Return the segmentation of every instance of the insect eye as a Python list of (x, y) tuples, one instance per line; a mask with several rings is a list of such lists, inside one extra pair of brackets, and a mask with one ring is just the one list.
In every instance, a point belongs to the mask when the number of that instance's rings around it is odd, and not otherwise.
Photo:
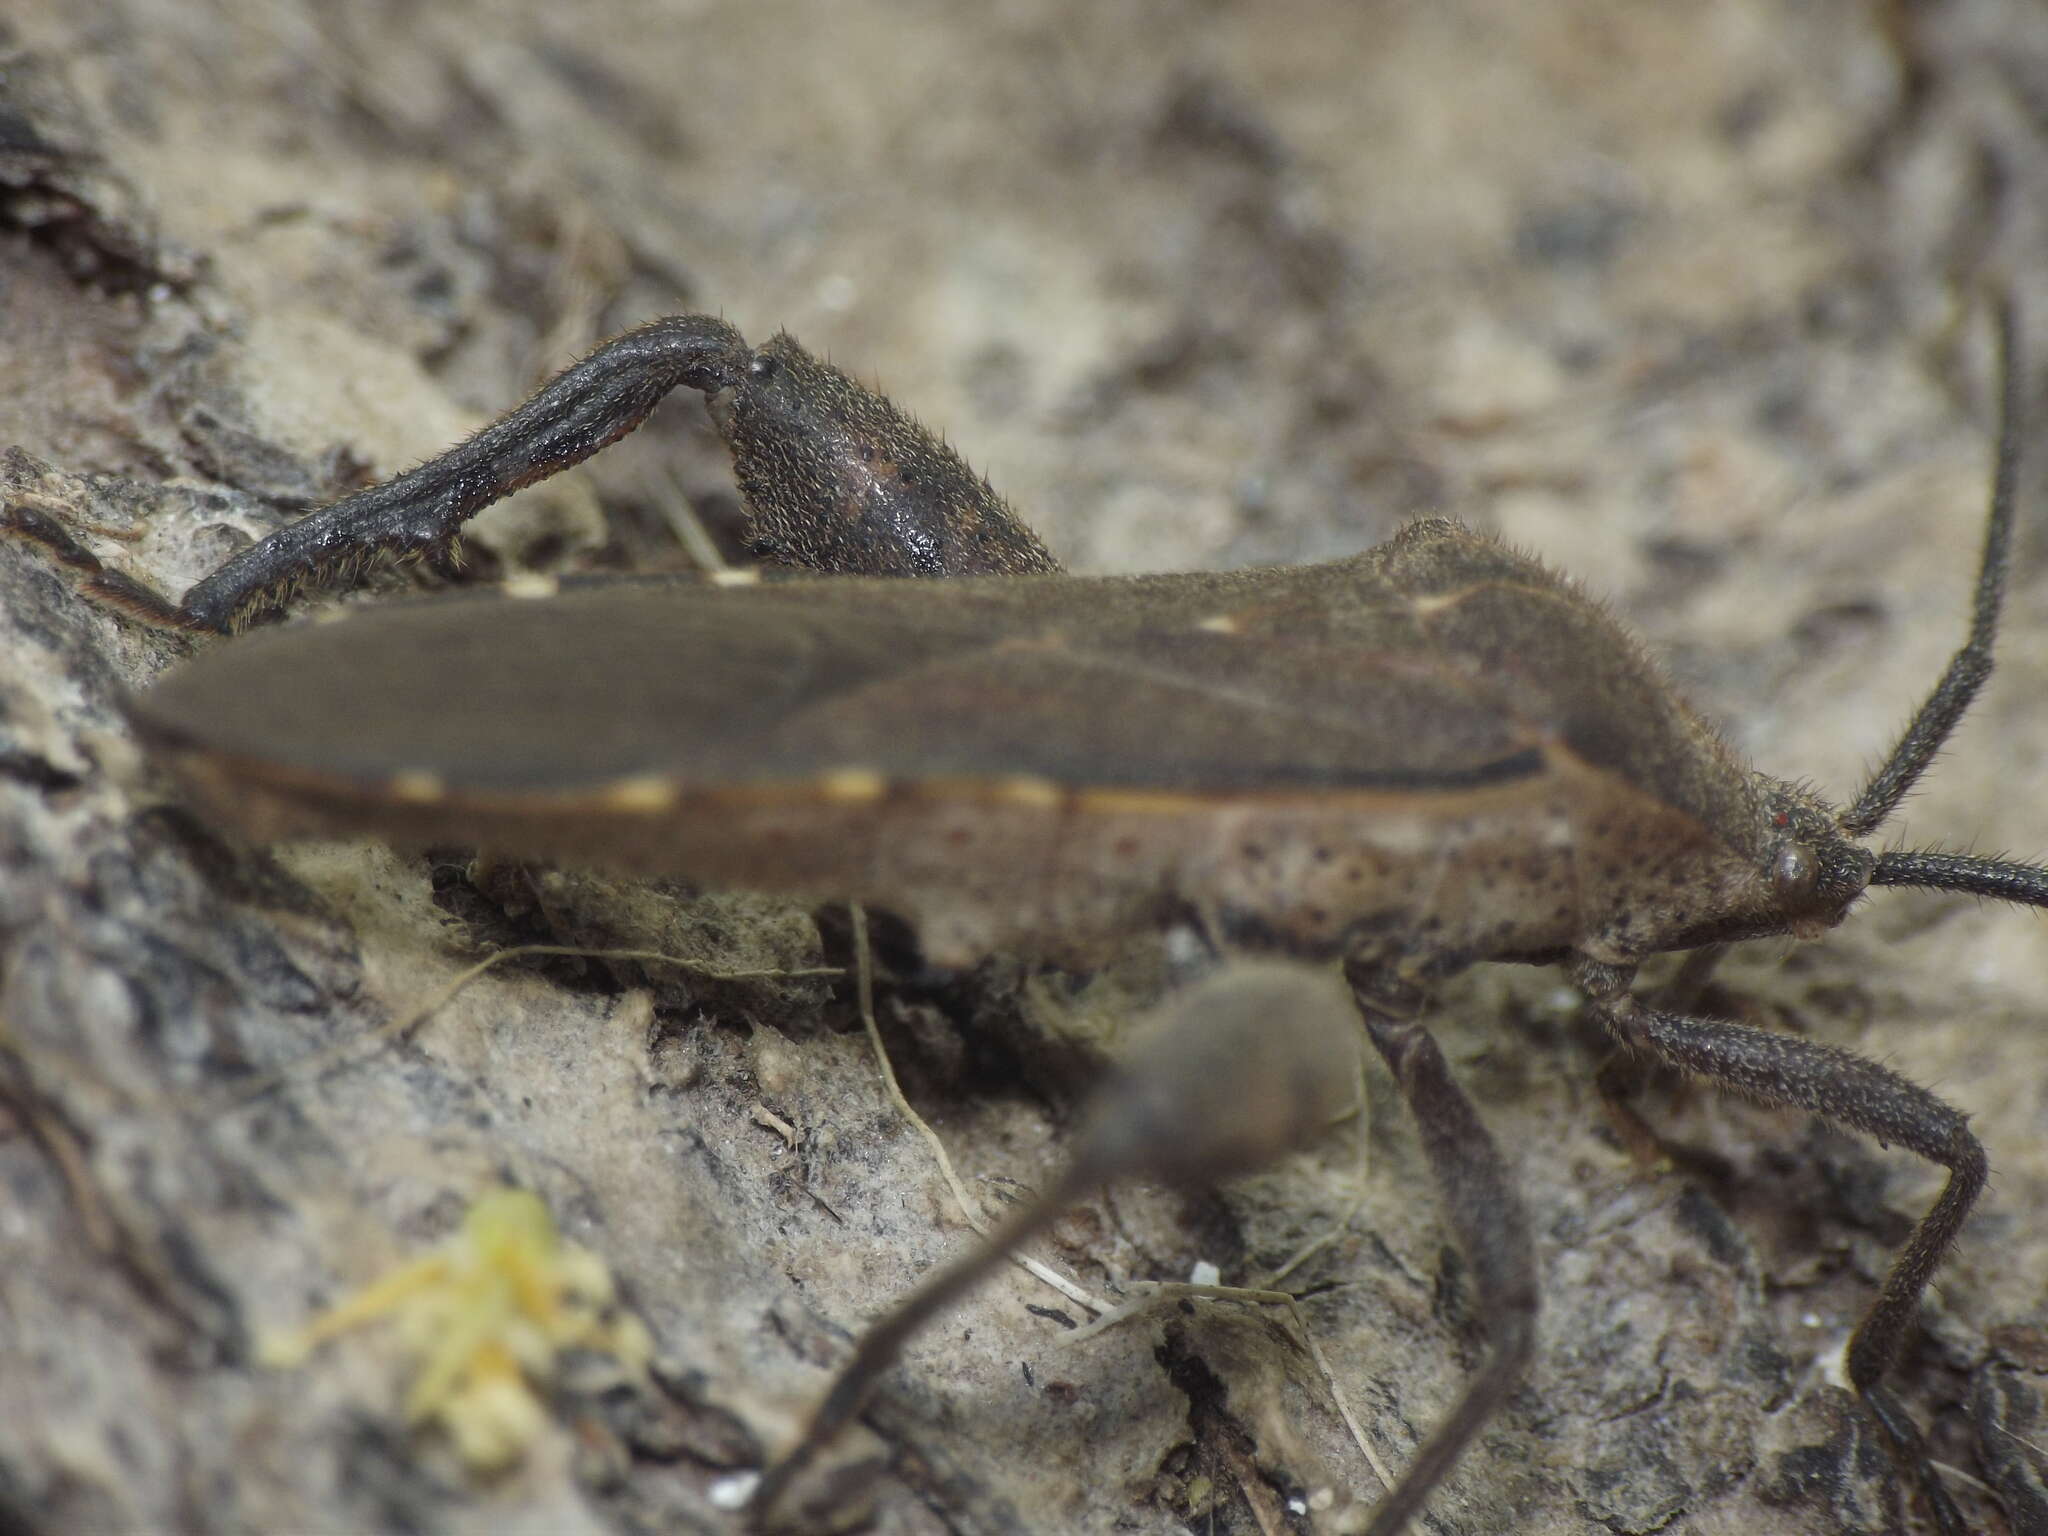
[(1796, 901), (1811, 895), (1817, 876), (1819, 865), (1813, 850), (1803, 843), (1788, 843), (1781, 846), (1775, 854), (1772, 873), (1777, 893), (1781, 900)]
[(758, 382), (764, 382), (774, 377), (779, 371), (780, 365), (777, 359), (765, 353), (758, 352), (753, 355), (748, 365), (748, 371), (752, 379)]

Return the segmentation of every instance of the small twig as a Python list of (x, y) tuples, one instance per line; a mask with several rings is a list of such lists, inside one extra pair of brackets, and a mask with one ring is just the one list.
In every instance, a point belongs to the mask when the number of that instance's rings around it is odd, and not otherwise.
[(1994, 1426), (2010, 1439), (2032, 1451), (2038, 1456), (2048, 1459), (2048, 1447), (2002, 1426)]
[[(872, 967), (864, 909), (855, 903), (849, 908), (856, 955), (856, 981), (859, 1012), (881, 1071), (885, 1089), (895, 1109), (925, 1138), (966, 1222), (985, 1241), (989, 1235), (989, 1227), (956, 1174), (944, 1144), (927, 1122), (911, 1107), (900, 1088), (878, 1026), (873, 1005)], [(1107, 1305), (1073, 1282), (1026, 1254), (1011, 1253), (1010, 1260), (1070, 1300), (1098, 1315), (1109, 1310)]]
[(648, 477), (649, 493), (670, 531), (698, 570), (712, 575), (731, 569), (673, 471), (664, 471)]
[(348, 1061), (366, 1058), (386, 1045), (401, 1041), (443, 1007), (472, 982), (496, 966), (515, 960), (536, 957), (570, 957), (604, 961), (665, 964), (710, 980), (795, 979), (842, 976), (842, 968), (828, 967), (725, 970), (655, 950), (607, 949), (555, 944), (529, 944), (496, 951), (463, 970), (412, 1010), (392, 1018), (366, 1035), (315, 1053), (265, 1075), (227, 1095), (217, 1107), (220, 1112), (242, 1107), (294, 1079), (314, 1080)]
[(793, 1126), (762, 1103), (756, 1102), (750, 1114), (755, 1123), (772, 1132), (784, 1142), (787, 1148), (794, 1149), (800, 1138)]
[(4, 1020), (0, 1020), (0, 1068), (10, 1064), (13, 1070), (0, 1070), (0, 1099), (12, 1104), (33, 1141), (39, 1144), (57, 1169), (92, 1250), (103, 1257), (117, 1253), (120, 1233), (79, 1138), (66, 1121), (49, 1106), (40, 1090), (25, 1046), (13, 1038)]
[(1287, 1291), (1174, 1282), (1134, 1281), (1129, 1286), (1130, 1298), (1094, 1320), (1059, 1337), (1058, 1347), (1070, 1347), (1134, 1317), (1164, 1299), (1195, 1298), (1284, 1307), (1292, 1318), (1304, 1348), (1321, 1375), (1331, 1400), (1352, 1438), (1384, 1490), (1392, 1491), (1393, 1479), (1365, 1437), (1348, 1404), (1340, 1384), (1294, 1295)]
[(1276, 1290), (1284, 1279), (1308, 1260), (1341, 1237), (1365, 1202), (1370, 1172), (1369, 1105), (1366, 1088), (1364, 1063), (1361, 1056), (1355, 1107), (1347, 1117), (1355, 1120), (1357, 1158), (1351, 1201), (1334, 1220), (1258, 1283), (1258, 1290)]
[(1996, 1497), (1996, 1491), (1990, 1485), (1961, 1468), (1940, 1459), (1929, 1457), (1927, 1466), (1952, 1481), (1963, 1483), (1989, 1496)]

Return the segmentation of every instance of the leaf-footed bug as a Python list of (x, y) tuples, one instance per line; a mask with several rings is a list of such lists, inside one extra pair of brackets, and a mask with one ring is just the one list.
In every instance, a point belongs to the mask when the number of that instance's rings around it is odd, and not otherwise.
[[(157, 625), (227, 633), (308, 586), (349, 579), (370, 559), (434, 550), (480, 507), (617, 439), (679, 383), (711, 395), (762, 545), (791, 562), (848, 575), (719, 588), (642, 580), (571, 583), (544, 601), (468, 595), (378, 609), (333, 625), (273, 630), (207, 654), (134, 703), (135, 724), (220, 814), (260, 837), (365, 830), (878, 905), (908, 917), (941, 964), (1004, 948), (1082, 964), (1120, 936), (1193, 912), (1223, 946), (1340, 962), (1369, 1032), (1409, 1102), (1487, 1324), (1490, 1354), (1373, 1517), (1372, 1532), (1401, 1530), (1528, 1367), (1538, 1302), (1532, 1239), (1504, 1159), (1419, 1020), (1432, 985), (1478, 959), (1563, 966), (1622, 1045), (1765, 1102), (1804, 1108), (1940, 1164), (1950, 1173), (1849, 1343), (1846, 1371), (1946, 1533), (1963, 1528), (1885, 1378), (1927, 1284), (1985, 1182), (1986, 1156), (1959, 1112), (1887, 1068), (1835, 1046), (1646, 1006), (1628, 990), (1645, 956), (1833, 927), (1871, 885), (1920, 886), (2048, 906), (2048, 868), (1937, 850), (1867, 851), (1988, 676), (2014, 513), (2021, 369), (2010, 306), (2001, 308), (2003, 426), (1970, 636), (1877, 772), (1844, 811), (1744, 765), (1671, 691), (1620, 626), (1536, 562), (1439, 519), (1354, 558), (1306, 568), (1118, 579), (1068, 577), (987, 485), (896, 410), (780, 335), (758, 350), (707, 317), (663, 319), (610, 342), (474, 438), (416, 470), (338, 502), (245, 552), (174, 603), (99, 564), (38, 514), (11, 508), (9, 526), (58, 550), (105, 600)], [(803, 1450), (852, 1412), (877, 1367), (962, 1270), (885, 1322), (815, 1419)], [(1226, 1040), (1286, 990), (1271, 984), (1242, 994)], [(1153, 1162), (1134, 1151), (1082, 1157), (1084, 1178)]]

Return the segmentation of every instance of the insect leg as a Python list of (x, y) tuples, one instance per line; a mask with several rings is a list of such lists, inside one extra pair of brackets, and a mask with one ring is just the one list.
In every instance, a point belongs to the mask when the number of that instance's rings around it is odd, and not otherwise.
[(1846, 1358), (1847, 1376), (1891, 1440), (1896, 1457), (1921, 1483), (1943, 1536), (1964, 1531), (1961, 1519), (1928, 1465), (1917, 1431), (1896, 1398), (1882, 1385), (1932, 1275), (1950, 1247), (1987, 1178), (1987, 1156), (1963, 1115), (1929, 1091), (1875, 1062), (1838, 1047), (1735, 1023), (1664, 1012), (1643, 1005), (1626, 991), (1628, 972), (1588, 962), (1574, 968), (1574, 979), (1589, 992), (1596, 1014), (1621, 1043), (1767, 1104), (1804, 1108), (1889, 1145), (1898, 1144), (1950, 1170), (1944, 1189), (1895, 1260), (1882, 1288), (1850, 1340)]
[(737, 383), (749, 354), (740, 332), (720, 319), (698, 314), (659, 319), (616, 337), (540, 387), (523, 404), (448, 451), (392, 479), (354, 493), (308, 515), (239, 554), (187, 591), (179, 615), (184, 627), (230, 633), (261, 612), (281, 606), (303, 589), (348, 580), (378, 558), (412, 558), (446, 544), (469, 517), (515, 490), (568, 468), (635, 429), (666, 395), (681, 384), (709, 392)]
[(781, 563), (834, 573), (924, 577), (1058, 572), (1058, 564), (1032, 530), (958, 454), (892, 403), (806, 351), (784, 332), (756, 351), (722, 319), (683, 314), (657, 320), (616, 337), (542, 386), (527, 401), (464, 442), (417, 467), (323, 507), (245, 550), (196, 584), (177, 602), (102, 564), (49, 519), (26, 508), (0, 504), (0, 532), (44, 545), (83, 576), (86, 591), (101, 602), (155, 627), (227, 633), (291, 601), (304, 590), (351, 583), (379, 561), (412, 559), (450, 550), (463, 522), (506, 494), (570, 467), (635, 429), (670, 391), (685, 384), (706, 394), (733, 461), (756, 549)]
[(1426, 1030), (1412, 1019), (1392, 1017), (1368, 983), (1354, 975), (1354, 990), (1371, 1038), (1393, 1072), (1412, 1113), (1448, 1219), (1471, 1268), (1490, 1339), (1489, 1354), (1454, 1408), (1425, 1442), (1405, 1474), (1373, 1514), (1366, 1536), (1397, 1536), (1525, 1374), (1534, 1351), (1539, 1296), (1533, 1242), (1527, 1214), (1498, 1147)]
[(832, 573), (911, 577), (1052, 573), (1060, 567), (1036, 535), (956, 451), (895, 404), (780, 333), (753, 353), (741, 384), (715, 401), (712, 414), (730, 451), (749, 517), (749, 539), (756, 552), (779, 563)]
[[(1641, 1087), (1647, 1066), (1641, 1055), (1619, 1046), (1597, 1070), (1593, 1082), (1604, 1112), (1633, 1159), (1646, 1169), (1668, 1162), (1669, 1153), (1660, 1137), (1635, 1109), (1632, 1101)], [(1686, 952), (1680, 968), (1655, 995), (1657, 1004), (1670, 1013), (1689, 1013), (1703, 996), (1718, 965), (1733, 946), (1719, 942)]]
[(1712, 980), (1714, 972), (1734, 946), (1727, 943), (1714, 943), (1686, 952), (1678, 970), (1656, 995), (1656, 1002), (1668, 1012), (1689, 1013), (1697, 1006)]

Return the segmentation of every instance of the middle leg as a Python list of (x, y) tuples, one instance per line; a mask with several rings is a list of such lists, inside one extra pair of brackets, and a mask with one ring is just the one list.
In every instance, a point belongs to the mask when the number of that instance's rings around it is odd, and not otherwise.
[(1454, 1234), (1471, 1268), (1490, 1343), (1488, 1355), (1453, 1409), (1425, 1441), (1407, 1471), (1374, 1512), (1366, 1536), (1397, 1536), (1524, 1376), (1534, 1352), (1539, 1295), (1533, 1241), (1526, 1210), (1499, 1149), (1429, 1033), (1401, 1008), (1397, 1013), (1370, 976), (1354, 970), (1350, 978), (1371, 1039), (1391, 1069), (1416, 1122), (1424, 1152)]

